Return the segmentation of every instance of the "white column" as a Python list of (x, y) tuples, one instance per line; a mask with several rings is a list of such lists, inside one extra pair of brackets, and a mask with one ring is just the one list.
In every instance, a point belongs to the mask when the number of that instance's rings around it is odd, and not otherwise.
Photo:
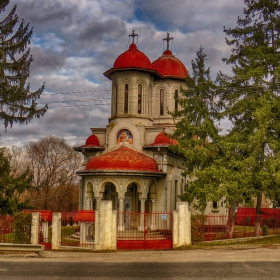
[(141, 205), (141, 209), (140, 220), (140, 224), (138, 230), (140, 231), (144, 231), (145, 227), (144, 222), (144, 217), (145, 207), (145, 203), (146, 199), (140, 199)]
[(53, 213), (52, 220), (52, 250), (59, 250), (61, 239), (61, 213)]
[(92, 208), (93, 204), (92, 201), (93, 203), (93, 199), (89, 197), (87, 197), (87, 210), (93, 210), (93, 206)]
[(116, 250), (116, 212), (112, 210), (112, 201), (107, 201), (105, 200), (100, 202), (100, 210), (95, 212), (97, 217), (96, 218), (95, 223), (97, 223), (97, 226), (95, 228), (95, 250), (101, 250), (99, 251), (110, 250)]
[(184, 246), (191, 244), (191, 216), (189, 206), (190, 205), (186, 202), (177, 202), (177, 211), (173, 211), (173, 248)]
[(39, 242), (38, 238), (39, 236), (39, 212), (34, 212), (32, 213), (32, 217), (31, 234), (31, 244), (38, 244)]
[(42, 221), (42, 230), (44, 241), (45, 242), (49, 242), (47, 241), (48, 239), (48, 221), (44, 221), (43, 223)]
[(124, 212), (124, 198), (119, 198), (119, 207), (118, 211), (119, 209), (118, 220), (118, 231), (124, 231), (124, 215), (123, 210)]
[(151, 199), (152, 205), (151, 213), (152, 211), (151, 216), (151, 230), (153, 230), (157, 229), (156, 226), (156, 216), (154, 212), (155, 212), (156, 207), (155, 202), (156, 204), (156, 199)]
[(99, 210), (100, 206), (100, 201), (101, 203), (102, 198), (95, 198), (96, 200), (96, 209), (94, 210)]

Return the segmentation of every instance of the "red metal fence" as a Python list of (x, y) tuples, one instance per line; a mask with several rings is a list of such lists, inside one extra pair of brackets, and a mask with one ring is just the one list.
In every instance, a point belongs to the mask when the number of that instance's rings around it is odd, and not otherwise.
[(172, 249), (172, 213), (170, 212), (165, 213), (159, 212), (148, 213), (144, 212), (139, 213), (131, 212), (118, 212), (117, 233), (117, 249)]
[(95, 218), (94, 211), (90, 210), (81, 210), (77, 212), (61, 212), (61, 246), (87, 247), (94, 247)]
[[(223, 239), (229, 238), (229, 233), (228, 235), (227, 229), (229, 221), (229, 215), (209, 215), (204, 216), (203, 222), (201, 224), (202, 231), (204, 232), (204, 241)], [(255, 236), (255, 223), (258, 215), (248, 212), (244, 215), (241, 210), (241, 213), (237, 213), (235, 221), (235, 225), (233, 229), (232, 238), (239, 238)], [(272, 212), (259, 215), (260, 217), (260, 226), (259, 235), (273, 235), (280, 234), (280, 217), (277, 211)]]
[(11, 216), (0, 216), (0, 242), (5, 243), (13, 243), (15, 242), (14, 227), (14, 218)]

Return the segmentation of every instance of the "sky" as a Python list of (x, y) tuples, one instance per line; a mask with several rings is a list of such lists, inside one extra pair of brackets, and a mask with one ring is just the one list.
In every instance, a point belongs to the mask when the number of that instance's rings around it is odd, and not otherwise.
[(230, 49), (225, 42), (224, 26), (228, 28), (235, 28), (238, 16), (243, 16), (244, 0), (101, 0), (10, 0), (5, 13), (0, 13), (0, 22), (15, 3), (17, 6), (17, 15), (33, 28), (33, 35), (29, 46), (34, 60), (31, 66), (29, 82), (32, 90), (36, 90), (45, 82), (45, 89), (37, 104), (41, 107), (47, 103), (49, 108), (45, 115), (38, 119), (34, 119), (26, 125), (19, 125), (15, 124), (5, 132), (4, 124), (0, 124), (0, 147), (21, 146), (30, 141), (36, 141), (51, 135), (63, 138), (72, 146), (82, 145), (91, 133), (90, 128), (104, 128), (108, 123), (111, 107), (111, 82), (102, 74), (111, 68), (119, 55), (127, 50), (130, 42), (128, 35), (134, 30), (138, 35), (136, 42), (139, 50), (144, 52), (152, 62), (159, 57), (166, 48), (163, 43), (168, 31), (173, 39), (171, 46), (172, 53), (183, 62), (191, 74), (191, 61), (195, 59), (197, 51), (201, 45), (207, 55), (206, 66), (210, 68), (214, 80), (218, 71), (230, 74), (232, 68), (222, 62), (222, 57), (229, 57)]

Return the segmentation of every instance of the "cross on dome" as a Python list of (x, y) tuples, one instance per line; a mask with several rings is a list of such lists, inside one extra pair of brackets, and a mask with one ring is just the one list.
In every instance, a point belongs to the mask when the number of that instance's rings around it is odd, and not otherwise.
[(173, 37), (171, 37), (170, 38), (169, 33), (167, 33), (167, 37), (162, 39), (164, 40), (162, 41), (167, 41), (167, 50), (169, 50), (169, 41), (173, 40)]
[(133, 29), (133, 31), (131, 35), (128, 36), (131, 37), (132, 37), (133, 41), (132, 43), (134, 43), (134, 39), (137, 35), (138, 38), (138, 34), (135, 33)]

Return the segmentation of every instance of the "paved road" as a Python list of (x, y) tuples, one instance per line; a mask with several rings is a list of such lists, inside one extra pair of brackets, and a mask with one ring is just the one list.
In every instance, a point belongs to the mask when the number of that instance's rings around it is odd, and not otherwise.
[(176, 263), (144, 262), (97, 262), (93, 263), (85, 262), (17, 262), (6, 262), (0, 263), (0, 279), (6, 280), (39, 279), (93, 279), (184, 279), (261, 279), (279, 279), (280, 275), (279, 262), (187, 262)]
[(38, 258), (36, 254), (32, 253), (24, 254), (0, 254), (0, 279), (7, 280), (59, 279), (134, 279), (219, 279), (280, 279), (280, 245), (265, 248), (235, 247), (223, 249), (171, 251), (127, 251), (103, 253), (89, 252), (81, 252), (49, 251), (44, 253), (44, 258)]

